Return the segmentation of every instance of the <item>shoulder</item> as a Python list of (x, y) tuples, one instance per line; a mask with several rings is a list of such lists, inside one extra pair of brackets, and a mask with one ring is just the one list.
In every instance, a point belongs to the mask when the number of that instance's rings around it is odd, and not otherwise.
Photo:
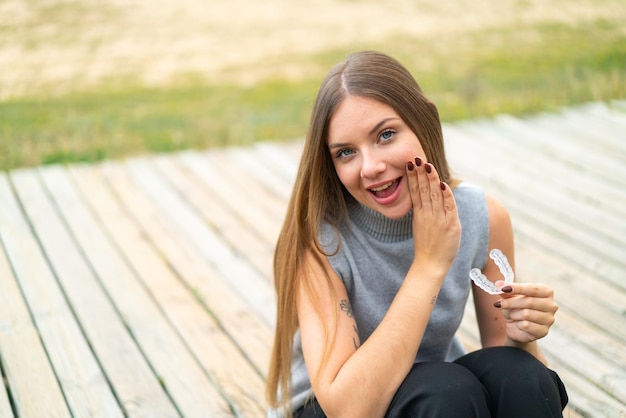
[(470, 224), (480, 229), (487, 227), (488, 209), (486, 202), (486, 196), (482, 188), (473, 184), (464, 182), (457, 185), (453, 191), (457, 206), (460, 218), (464, 228), (466, 228), (466, 224)]
[(511, 221), (509, 213), (505, 206), (498, 200), (494, 197), (490, 195), (486, 194), (485, 197), (487, 208), (489, 215), (489, 222), (492, 229), (497, 228), (511, 228)]
[(509, 213), (505, 206), (493, 196), (486, 195), (486, 200), (489, 216), (489, 248), (498, 248), (512, 256), (513, 246), (513, 230), (511, 218)]
[(320, 226), (317, 235), (317, 239), (319, 244), (323, 250), (324, 254), (336, 254), (341, 246), (341, 235), (339, 227), (325, 219)]
[(461, 209), (480, 209), (485, 207), (485, 194), (482, 188), (472, 183), (462, 182), (454, 188), (453, 192), (457, 205)]
[(454, 190), (454, 195), (460, 209), (472, 212), (485, 211), (488, 216), (490, 226), (500, 226), (504, 224), (510, 223), (510, 216), (505, 206), (494, 197), (488, 194), (479, 186), (470, 183), (462, 182)]

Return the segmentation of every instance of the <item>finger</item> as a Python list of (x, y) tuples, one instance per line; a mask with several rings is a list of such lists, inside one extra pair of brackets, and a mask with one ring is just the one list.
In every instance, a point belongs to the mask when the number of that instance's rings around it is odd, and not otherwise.
[(415, 164), (410, 160), (407, 164), (407, 179), (409, 191), (412, 203), (415, 210), (421, 209), (421, 199), (420, 199), (417, 175)]
[(442, 195), (443, 201), (442, 206), (446, 217), (448, 221), (453, 220), (458, 221), (458, 216), (456, 202), (452, 190), (448, 184), (444, 182), (440, 182), (440, 188), (442, 191)]
[(429, 186), (429, 200), (431, 204), (433, 212), (438, 215), (443, 214), (444, 210), (443, 203), (443, 191), (441, 187), (441, 182), (438, 173), (433, 165), (429, 163), (425, 163), (425, 171)]
[(538, 324), (530, 321), (516, 321), (515, 324), (516, 328), (528, 335), (530, 341), (541, 339), (547, 335), (549, 331), (550, 326)]
[(529, 322), (545, 326), (551, 326), (555, 322), (554, 313), (550, 311), (541, 311), (530, 309), (513, 309), (508, 311), (506, 318), (511, 321), (520, 322)]
[(432, 165), (424, 162), (421, 158), (417, 157), (415, 160), (416, 164), (416, 172), (417, 176), (419, 193), (419, 197), (421, 202), (421, 208), (426, 211), (432, 211), (432, 206), (430, 198), (430, 182), (428, 178), (428, 171), (432, 171)]
[(503, 293), (503, 299), (500, 300), (500, 307), (504, 309), (529, 309), (547, 312), (556, 312), (558, 307), (555, 301), (550, 297), (536, 297), (520, 295), (506, 297)]
[(553, 298), (553, 289), (547, 286), (542, 284), (532, 283), (521, 283), (513, 282), (505, 284), (501, 289), (504, 293), (501, 295), (504, 297), (510, 297), (518, 295), (541, 298)]

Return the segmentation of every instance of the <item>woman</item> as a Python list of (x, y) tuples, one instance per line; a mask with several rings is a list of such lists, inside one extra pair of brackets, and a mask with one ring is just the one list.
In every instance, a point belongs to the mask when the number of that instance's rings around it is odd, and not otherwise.
[[(287, 215), (276, 248), (274, 263), (277, 298), (277, 327), (267, 386), (271, 416), (324, 417), (559, 417), (568, 399), (559, 377), (547, 367), (536, 341), (547, 334), (557, 308), (550, 288), (542, 284), (502, 283), (497, 265), (487, 257), (490, 249), (498, 249), (513, 262), (513, 233), (508, 213), (498, 202), (478, 189), (452, 177), (445, 157), (441, 126), (436, 108), (423, 94), (410, 73), (391, 57), (375, 52), (360, 52), (333, 68), (325, 79), (318, 94)], [(483, 349), (467, 355), (455, 335), (461, 320), (472, 287)], [(478, 268), (505, 293), (492, 295), (470, 285), (469, 273), (472, 268)]]

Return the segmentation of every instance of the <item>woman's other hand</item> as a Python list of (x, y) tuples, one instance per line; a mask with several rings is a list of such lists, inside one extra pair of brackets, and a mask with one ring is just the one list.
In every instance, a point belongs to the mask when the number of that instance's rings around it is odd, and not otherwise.
[(531, 283), (512, 283), (506, 284), (502, 281), (497, 281), (495, 286), (503, 286), (502, 298), (493, 305), (501, 309), (506, 323), (507, 345), (515, 345), (533, 342), (546, 336), (555, 320), (555, 316), (558, 306), (553, 298), (553, 289), (543, 284)]

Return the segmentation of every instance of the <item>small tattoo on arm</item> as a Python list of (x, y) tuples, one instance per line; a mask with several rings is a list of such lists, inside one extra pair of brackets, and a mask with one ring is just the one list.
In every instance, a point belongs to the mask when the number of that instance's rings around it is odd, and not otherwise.
[[(353, 312), (352, 307), (349, 301), (350, 300), (345, 299), (340, 301), (340, 308), (349, 318), (353, 318)], [(357, 324), (353, 324), (353, 328), (355, 333), (356, 334), (352, 337), (355, 350), (359, 348), (360, 344), (360, 340), (358, 332)]]
[(359, 340), (360, 340), (358, 334), (358, 329), (355, 323), (353, 326), (356, 336), (353, 337), (353, 341), (355, 349), (358, 349), (360, 345)]
[(346, 299), (340, 301), (340, 309), (346, 313), (348, 317), (352, 318), (353, 316), (352, 308), (350, 302)]
[(432, 296), (431, 301), (431, 305), (435, 305), (437, 298), (436, 294), (435, 296)]

